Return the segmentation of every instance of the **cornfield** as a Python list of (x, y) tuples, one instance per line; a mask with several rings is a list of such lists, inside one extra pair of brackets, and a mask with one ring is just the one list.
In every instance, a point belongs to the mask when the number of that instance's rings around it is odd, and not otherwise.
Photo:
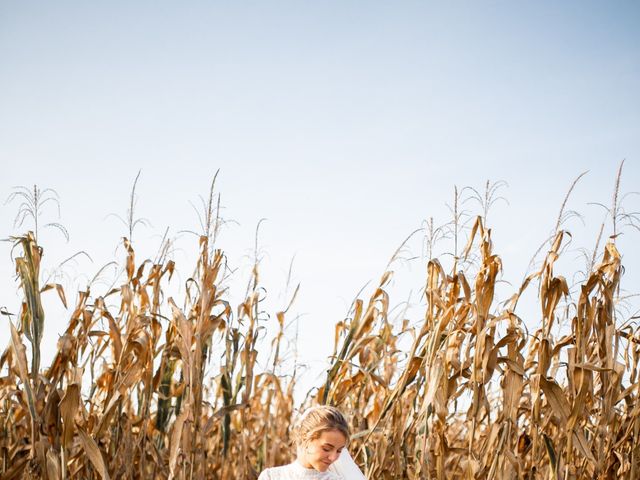
[[(455, 229), (455, 241), (467, 244), (451, 261), (426, 255), (422, 317), (392, 320), (389, 287), (394, 271), (387, 268), (370, 297), (356, 298), (346, 319), (335, 323), (335, 349), (328, 361), (326, 379), (308, 394), (305, 404), (328, 403), (340, 407), (350, 419), (354, 433), (349, 449), (369, 479), (640, 479), (640, 408), (639, 393), (640, 332), (636, 324), (618, 314), (623, 266), (616, 244), (618, 211), (615, 201), (611, 211), (614, 228), (610, 238), (598, 244), (583, 282), (575, 290), (553, 269), (569, 237), (559, 218), (554, 234), (541, 250), (543, 260), (502, 303), (494, 297), (502, 268), (501, 257), (494, 251), (485, 208), (466, 231)], [(273, 336), (265, 339), (260, 311), (261, 288), (257, 262), (243, 302), (233, 306), (225, 286), (225, 253), (215, 247), (210, 204), (205, 229), (198, 242), (199, 256), (181, 302), (163, 293), (177, 266), (165, 254), (139, 263), (130, 237), (122, 239), (126, 254), (123, 283), (109, 291), (80, 291), (51, 365), (41, 366), (40, 346), (46, 321), (40, 295), (55, 289), (64, 303), (68, 300), (62, 285), (41, 284), (42, 249), (33, 231), (13, 239), (16, 270), (23, 297), (18, 317), (8, 321), (12, 339), (0, 359), (0, 478), (93, 479), (101, 478), (254, 479), (263, 468), (291, 461), (290, 427), (295, 408), (296, 373), (279, 376), (288, 307), (276, 313), (277, 327)], [(515, 312), (524, 292), (536, 288), (540, 322), (534, 329)], [(258, 353), (269, 351), (268, 368), (258, 368)]]

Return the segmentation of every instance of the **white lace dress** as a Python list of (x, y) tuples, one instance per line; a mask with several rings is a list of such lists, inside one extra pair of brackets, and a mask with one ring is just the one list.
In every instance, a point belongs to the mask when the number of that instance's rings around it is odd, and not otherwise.
[(303, 467), (298, 461), (287, 465), (267, 469), (262, 472), (257, 480), (342, 480), (336, 474), (329, 472), (320, 472), (314, 469), (310, 469)]

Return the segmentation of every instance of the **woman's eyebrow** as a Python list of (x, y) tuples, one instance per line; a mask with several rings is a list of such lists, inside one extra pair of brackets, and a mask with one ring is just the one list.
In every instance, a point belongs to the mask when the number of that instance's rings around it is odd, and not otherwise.
[(324, 444), (324, 446), (328, 446), (332, 448), (334, 448), (334, 445), (327, 442), (327, 443)]

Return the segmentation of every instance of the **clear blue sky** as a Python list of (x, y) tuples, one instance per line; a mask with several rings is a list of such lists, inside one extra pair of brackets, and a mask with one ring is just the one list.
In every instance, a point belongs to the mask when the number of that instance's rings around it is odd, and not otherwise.
[[(124, 229), (106, 214), (124, 212), (133, 177), (142, 168), (138, 207), (154, 227), (138, 230), (137, 249), (152, 257), (166, 225), (176, 232), (197, 227), (189, 202), (206, 192), (213, 173), (220, 167), (219, 185), (228, 216), (239, 222), (222, 237), (230, 257), (238, 266), (252, 245), (255, 224), (264, 217), (265, 276), (277, 305), (290, 258), (295, 254), (294, 279), (303, 283), (296, 311), (302, 313), (300, 345), (307, 362), (320, 367), (331, 349), (332, 325), (343, 317), (352, 297), (367, 280), (378, 276), (397, 244), (429, 215), (447, 222), (446, 206), (454, 185), (480, 187), (487, 178), (510, 183), (503, 193), (511, 204), (496, 206), (493, 223), (498, 251), (505, 257), (505, 279), (518, 282), (535, 250), (553, 227), (561, 200), (575, 176), (588, 169), (569, 206), (585, 215), (587, 224), (571, 223), (577, 245), (592, 245), (602, 212), (586, 202), (609, 203), (616, 167), (626, 157), (624, 190), (640, 190), (640, 4), (633, 2), (96, 2), (2, 2), (0, 8), (0, 194), (5, 198), (16, 184), (56, 188), (61, 197), (62, 219), (72, 237), (65, 245), (53, 231), (42, 235), (51, 264), (78, 250), (88, 250), (95, 262), (78, 264), (76, 274), (90, 274), (109, 260)], [(0, 253), (0, 305), (17, 310), (8, 245)], [(1, 237), (12, 235), (15, 206), (1, 205)], [(186, 278), (192, 245), (183, 237), (176, 258)], [(638, 238), (630, 233), (626, 254), (629, 276), (639, 265), (632, 247)], [(63, 329), (67, 318), (52, 314), (47, 326), (50, 339)], [(629, 210), (640, 210), (638, 197), (629, 198)], [(419, 279), (422, 269), (417, 263), (409, 274)]]

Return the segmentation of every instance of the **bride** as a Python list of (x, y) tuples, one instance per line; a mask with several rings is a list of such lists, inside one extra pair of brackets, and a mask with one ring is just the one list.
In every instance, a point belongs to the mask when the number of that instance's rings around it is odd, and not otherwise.
[(350, 434), (348, 425), (343, 415), (338, 409), (328, 406), (318, 406), (310, 408), (303, 413), (294, 432), (297, 456), (296, 460), (290, 464), (278, 467), (268, 468), (261, 473), (258, 480), (364, 480), (364, 476), (350, 456), (346, 449)]

